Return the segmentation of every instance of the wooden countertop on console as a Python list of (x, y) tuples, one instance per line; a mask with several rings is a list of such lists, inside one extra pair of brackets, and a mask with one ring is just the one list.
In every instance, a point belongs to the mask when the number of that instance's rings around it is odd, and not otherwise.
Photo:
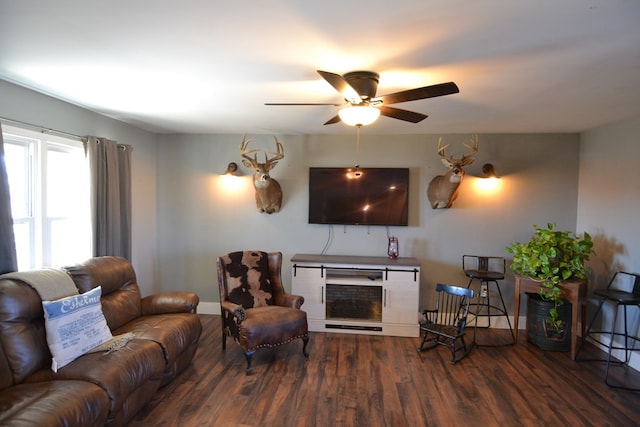
[(328, 264), (373, 265), (379, 266), (382, 265), (387, 266), (410, 267), (420, 268), (421, 266), (419, 262), (416, 258), (406, 257), (400, 257), (396, 259), (391, 259), (387, 257), (371, 256), (339, 255), (300, 254), (295, 254), (291, 259), (291, 263), (307, 263)]

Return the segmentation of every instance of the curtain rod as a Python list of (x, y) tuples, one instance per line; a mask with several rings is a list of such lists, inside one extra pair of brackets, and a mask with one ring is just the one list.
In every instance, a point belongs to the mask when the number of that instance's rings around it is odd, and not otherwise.
[(87, 141), (87, 137), (78, 135), (71, 133), (57, 130), (39, 125), (37, 125), (17, 120), (0, 116), (0, 121), (4, 122), (8, 124), (17, 124), (30, 127), (38, 130), (42, 133), (57, 134), (61, 136), (65, 136), (74, 138), (79, 140), (85, 142)]

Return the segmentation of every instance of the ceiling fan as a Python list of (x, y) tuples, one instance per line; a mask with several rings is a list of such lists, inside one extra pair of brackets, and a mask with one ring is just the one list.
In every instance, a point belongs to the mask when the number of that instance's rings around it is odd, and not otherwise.
[(342, 121), (352, 126), (361, 126), (372, 123), (380, 115), (417, 124), (429, 116), (424, 114), (388, 106), (388, 105), (458, 93), (459, 89), (454, 82), (450, 82), (411, 89), (376, 97), (377, 86), (379, 81), (379, 74), (371, 71), (354, 71), (341, 75), (325, 71), (317, 70), (320, 75), (344, 97), (346, 103), (264, 103), (269, 106), (311, 106), (328, 105), (343, 107), (338, 114), (323, 124), (327, 125)]

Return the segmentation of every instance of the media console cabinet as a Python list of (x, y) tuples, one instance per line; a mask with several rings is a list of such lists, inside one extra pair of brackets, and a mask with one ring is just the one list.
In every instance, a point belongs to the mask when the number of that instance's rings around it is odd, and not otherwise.
[(418, 337), (419, 333), (418, 317), (419, 313), (420, 263), (414, 258), (399, 258), (394, 260), (384, 257), (296, 254), (292, 259), (292, 293), (303, 296), (305, 300), (302, 309), (307, 312), (309, 331)]

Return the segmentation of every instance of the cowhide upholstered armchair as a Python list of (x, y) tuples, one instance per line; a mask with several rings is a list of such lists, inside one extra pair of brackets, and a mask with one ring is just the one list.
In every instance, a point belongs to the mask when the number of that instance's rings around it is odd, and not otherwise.
[(303, 354), (307, 358), (308, 330), (306, 313), (299, 309), (304, 301), (304, 297), (287, 294), (283, 287), (281, 278), (282, 252), (239, 251), (226, 254), (217, 258), (217, 268), (220, 296), (222, 324), (222, 349), (226, 350), (226, 337), (231, 336), (243, 348), (247, 362), (246, 374), (250, 375), (252, 371), (252, 357), (258, 348), (270, 348), (288, 343), (299, 338), (303, 340)]

